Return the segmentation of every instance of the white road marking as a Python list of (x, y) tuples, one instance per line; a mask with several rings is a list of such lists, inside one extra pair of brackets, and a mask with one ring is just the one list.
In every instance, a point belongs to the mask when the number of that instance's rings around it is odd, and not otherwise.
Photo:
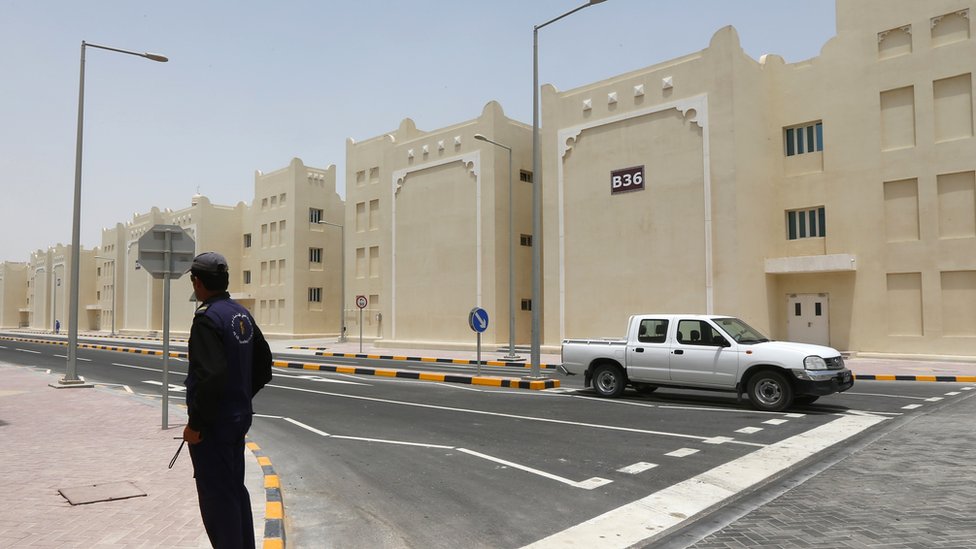
[(888, 419), (878, 416), (843, 416), (824, 425), (765, 447), (689, 479), (603, 514), (526, 546), (530, 548), (580, 547), (623, 548), (646, 542), (665, 533), (688, 518), (718, 504), (821, 451)]
[(645, 462), (638, 462), (638, 463), (621, 468), (616, 471), (628, 474), (638, 474), (651, 469), (657, 467), (657, 464)]
[(656, 431), (625, 427), (580, 422), (486, 411), (386, 399), (338, 393), (334, 393), (296, 387), (290, 387), (273, 384), (267, 386), (279, 389), (303, 392), (343, 398), (397, 405), (489, 416), (556, 424), (609, 430), (614, 431), (698, 440), (707, 444), (722, 444), (727, 443), (757, 447), (763, 447), (767, 445), (737, 440), (733, 438), (721, 436), (707, 437), (678, 433)]
[[(330, 434), (288, 417), (281, 418), (299, 427), (324, 437), (347, 440), (419, 447), (435, 449), (454, 450), (520, 470), (534, 474), (578, 488), (590, 490), (611, 483), (611, 480), (595, 477), (579, 482), (574, 481), (549, 473), (488, 455), (463, 448), (435, 444), (401, 441), (363, 437), (359, 437)], [(276, 417), (262, 415), (261, 417)]]
[[(175, 392), (185, 392), (186, 388), (185, 387), (171, 384), (169, 384), (169, 390)], [(163, 385), (162, 382), (154, 380), (144, 380), (141, 382), (148, 384), (159, 386), (161, 387)]]
[(91, 362), (93, 360), (91, 359), (80, 357), (76, 357), (76, 360), (79, 361)]
[(143, 370), (155, 372), (161, 372), (161, 370), (152, 368), (126, 364), (120, 363), (112, 363), (113, 367), (114, 366), (129, 368)]
[(925, 399), (926, 402), (936, 402), (940, 401), (944, 399), (944, 397), (933, 397)]
[(579, 482), (574, 481), (549, 473), (484, 454), (463, 448), (457, 448), (457, 451), (463, 452), (472, 455), (540, 476), (578, 488), (589, 490), (611, 483), (611, 480), (595, 477)]
[(737, 430), (735, 431), (741, 433), (746, 434), (753, 434), (755, 433), (763, 430), (763, 428), (757, 427), (745, 427)]
[(970, 386), (971, 387), (965, 387), (961, 388), (962, 390), (967, 391), (973, 390), (975, 388)]
[(127, 385), (122, 385), (122, 387), (127, 393), (134, 394), (134, 391)]
[(904, 406), (903, 405), (902, 409), (907, 409), (909, 410), (918, 408), (923, 406), (920, 404), (912, 404)]
[(771, 419), (763, 422), (764, 424), (775, 425), (780, 425), (788, 422), (788, 420), (782, 419)]
[(789, 413), (784, 415), (784, 417), (791, 418), (802, 418), (806, 416), (806, 414), (798, 413)]
[(905, 395), (884, 394), (862, 393), (846, 393), (855, 396), (862, 396), (883, 397), (903, 399), (925, 400), (927, 397), (921, 397)]
[(956, 391), (952, 391), (952, 392), (945, 393), (945, 396), (955, 396), (961, 394), (961, 393)]
[(25, 349), (15, 348), (16, 351), (24, 352), (28, 353), (37, 354), (41, 354), (41, 352), (32, 350)]
[(699, 452), (700, 451), (696, 449), (686, 448), (682, 448), (677, 450), (664, 454), (665, 456), (676, 457), (680, 458), (689, 456)]

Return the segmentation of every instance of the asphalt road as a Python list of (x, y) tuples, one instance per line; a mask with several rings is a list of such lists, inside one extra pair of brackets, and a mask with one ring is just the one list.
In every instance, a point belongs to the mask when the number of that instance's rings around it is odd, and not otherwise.
[[(581, 388), (581, 379), (560, 376), (563, 388), (546, 391), (496, 389), (375, 377), (276, 369), (273, 382), (256, 398), (252, 436), (271, 457), (282, 480), (289, 543), (299, 547), (520, 547), (545, 539), (590, 536), (612, 547), (629, 534), (643, 540), (703, 509), (797, 466), (815, 462), (830, 444), (846, 445), (893, 418), (940, 404), (960, 383), (857, 382), (852, 390), (784, 413), (760, 413), (728, 394), (660, 389), (649, 396), (627, 391), (622, 399), (604, 400)], [(79, 349), (79, 373), (89, 381), (126, 387), (137, 393), (160, 395), (161, 357)], [(65, 348), (0, 340), (0, 360), (63, 371)], [(667, 509), (655, 527), (643, 532), (627, 532), (632, 504), (650, 497)], [(171, 406), (181, 404), (186, 361), (170, 359)], [(578, 527), (580, 523), (605, 514), (614, 528)]]

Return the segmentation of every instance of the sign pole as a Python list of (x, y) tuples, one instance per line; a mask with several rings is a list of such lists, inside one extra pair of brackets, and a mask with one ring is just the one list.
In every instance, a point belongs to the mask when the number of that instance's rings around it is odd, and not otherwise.
[(480, 376), (481, 374), (481, 342), (482, 336), (481, 332), (477, 332), (477, 375)]
[(169, 334), (170, 312), (170, 294), (172, 263), (172, 233), (167, 231), (165, 235), (164, 262), (165, 267), (164, 276), (163, 315), (163, 381), (162, 430), (168, 429), (169, 371)]
[(360, 308), (359, 313), (359, 351), (361, 355), (363, 352), (363, 310), (364, 309)]

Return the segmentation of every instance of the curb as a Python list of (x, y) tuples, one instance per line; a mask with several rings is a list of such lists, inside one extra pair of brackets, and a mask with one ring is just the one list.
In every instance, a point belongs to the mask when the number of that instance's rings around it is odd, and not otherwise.
[(428, 372), (408, 371), (390, 369), (344, 366), (321, 364), (274, 361), (273, 365), (279, 368), (311, 370), (360, 375), (370, 375), (382, 377), (391, 377), (438, 382), (537, 390), (542, 390), (560, 387), (560, 381), (555, 379), (539, 380), (524, 380), (512, 378), (477, 376)]
[[(414, 362), (441, 363), (460, 365), (479, 365), (478, 360), (421, 357), (416, 357), (393, 355), (380, 355), (345, 353), (340, 353), (322, 352), (315, 352), (316, 356), (339, 358), (349, 358), (379, 360), (410, 361)], [(531, 364), (512, 363), (500, 361), (486, 361), (482, 360), (480, 364), (489, 366), (518, 367), (531, 368)], [(540, 364), (540, 369), (555, 369), (559, 366), (550, 364)], [(291, 349), (299, 349), (314, 350), (313, 348), (299, 347), (288, 347)]]
[(285, 549), (284, 509), (279, 477), (276, 473), (270, 460), (255, 442), (247, 442), (246, 446), (254, 455), (263, 472), (266, 504), (265, 511), (265, 521), (263, 549)]
[(877, 374), (854, 374), (855, 380), (894, 381), (942, 382), (956, 382), (969, 383), (976, 382), (976, 376), (929, 375), (899, 375)]
[[(119, 352), (124, 352), (154, 356), (162, 356), (164, 352), (160, 350), (123, 347), (85, 343), (77, 343), (78, 348)], [(39, 339), (25, 338), (5, 336), (0, 336), (0, 340), (11, 341), (18, 341), (31, 343), (67, 346), (67, 341)], [(188, 358), (188, 352), (170, 351), (169, 356), (172, 358)]]

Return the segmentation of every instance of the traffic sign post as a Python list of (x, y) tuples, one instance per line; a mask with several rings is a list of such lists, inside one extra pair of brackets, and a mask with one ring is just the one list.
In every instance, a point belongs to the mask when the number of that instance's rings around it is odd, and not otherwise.
[(195, 251), (195, 242), (181, 227), (174, 225), (160, 225), (154, 226), (138, 240), (139, 254), (137, 261), (153, 278), (164, 280), (163, 309), (163, 332), (162, 429), (168, 429), (169, 366), (170, 289), (170, 281), (174, 278), (178, 279), (191, 267)]
[(470, 311), (468, 320), (469, 326), (477, 335), (477, 375), (481, 375), (481, 334), (488, 328), (489, 318), (487, 311), (479, 307), (475, 307)]
[(368, 300), (365, 296), (361, 295), (357, 295), (356, 300), (356, 305), (359, 309), (359, 330), (360, 332), (359, 339), (360, 344), (359, 351), (361, 355), (363, 352), (363, 309), (365, 309), (368, 304)]

